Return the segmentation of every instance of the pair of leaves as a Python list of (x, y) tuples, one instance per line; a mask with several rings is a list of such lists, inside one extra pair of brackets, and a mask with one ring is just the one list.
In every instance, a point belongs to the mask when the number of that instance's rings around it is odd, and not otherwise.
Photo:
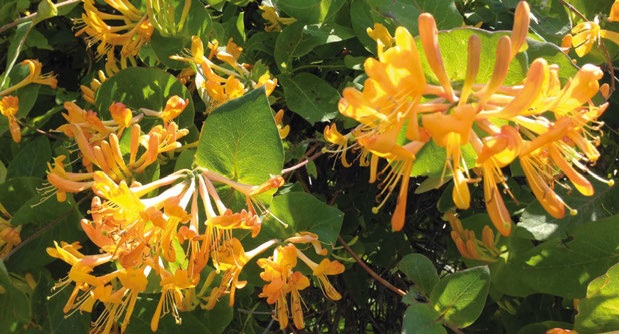
[(445, 328), (440, 324), (444, 323), (448, 326), (462, 328), (471, 325), (479, 316), (484, 308), (490, 285), (490, 273), (488, 267), (476, 267), (450, 274), (440, 280), (431, 261), (425, 256), (418, 254), (409, 254), (403, 258), (397, 267), (408, 276), (415, 284), (412, 291), (419, 292), (430, 300), (427, 304), (419, 303), (407, 296), (405, 300), (412, 301), (412, 305), (406, 311), (403, 323), (403, 332), (428, 334), (439, 333), (446, 333)]

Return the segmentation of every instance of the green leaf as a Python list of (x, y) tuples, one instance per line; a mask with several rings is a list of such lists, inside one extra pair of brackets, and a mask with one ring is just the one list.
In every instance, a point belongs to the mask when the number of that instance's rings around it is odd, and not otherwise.
[(595, 194), (591, 196), (584, 196), (577, 191), (572, 191), (570, 195), (566, 190), (559, 187), (555, 187), (555, 191), (566, 201), (568, 205), (578, 211), (577, 215), (573, 216), (568, 214), (564, 218), (558, 219), (551, 216), (544, 210), (539, 201), (535, 200), (527, 206), (521, 216), (520, 221), (516, 226), (515, 235), (522, 238), (537, 240), (544, 240), (554, 237), (563, 238), (569, 233), (571, 229), (585, 222), (598, 220), (609, 216), (616, 212), (619, 212), (619, 187), (611, 187), (590, 177), (588, 178), (594, 187)]
[(336, 13), (346, 2), (345, 0), (273, 0), (273, 4), (280, 10), (281, 10), (290, 16), (304, 23), (317, 23), (326, 21)]
[(445, 277), (436, 284), (432, 291), (430, 298), (434, 305), (434, 309), (441, 314), (446, 321), (459, 328), (463, 328), (472, 324), (479, 316), (484, 308), (490, 285), (490, 274), (487, 266), (482, 266), (456, 272)]
[(264, 89), (260, 88), (250, 92), (239, 98), (228, 102), (215, 109), (206, 120), (202, 129), (194, 162), (199, 166), (219, 173), (229, 178), (243, 183), (257, 185), (269, 179), (271, 175), (279, 175), (282, 169), (284, 156), (282, 144)]
[(575, 319), (575, 330), (580, 333), (599, 333), (619, 330), (619, 290), (619, 264), (615, 264), (603, 275), (595, 279), (588, 285), (586, 298), (581, 301), (578, 306), (578, 313)]
[(10, 214), (14, 214), (22, 205), (33, 198), (39, 196), (36, 188), (41, 186), (41, 179), (36, 177), (15, 177), (9, 179), (4, 183), (0, 185), (0, 201)]
[(288, 107), (294, 112), (300, 115), (306, 120), (311, 123), (328, 121), (337, 115), (337, 106), (340, 96), (339, 92), (328, 83), (322, 79), (310, 73), (304, 72), (292, 77), (284, 75), (278, 77), (282, 86)]
[(393, 1), (375, 0), (353, 0), (350, 6), (350, 12), (352, 27), (358, 38), (366, 48), (373, 51), (376, 50), (376, 44), (367, 34), (367, 28), (373, 28), (375, 23), (380, 23), (386, 26), (392, 33), (397, 26), (404, 26), (414, 35), (418, 34), (417, 24), (418, 16), (424, 12), (429, 12), (434, 16), (437, 23), (438, 29), (450, 29), (460, 27), (464, 24), (461, 16), (452, 0), (397, 0)]
[[(335, 245), (343, 220), (343, 212), (322, 202), (310, 194), (299, 192), (290, 192), (290, 193), (279, 195), (274, 197), (269, 209), (272, 215), (282, 222), (270, 218), (263, 227), (260, 237), (268, 239), (275, 238), (284, 239), (294, 235), (295, 233), (305, 231), (311, 232), (317, 234), (321, 243)], [(287, 227), (280, 222), (287, 223)]]
[[(191, 36), (198, 36), (203, 39), (203, 42), (206, 48), (212, 26), (212, 20), (206, 8), (198, 1), (192, 1), (190, 9), (182, 30), (179, 32), (167, 34), (156, 29), (153, 34), (150, 40), (150, 45), (160, 61), (166, 66), (173, 69), (180, 69), (188, 67), (187, 63), (171, 59), (169, 56), (180, 55), (182, 50), (191, 48)], [(180, 20), (183, 9), (183, 5), (175, 5), (175, 19), (177, 23), (172, 25), (167, 29), (176, 29)], [(220, 43), (225, 43), (228, 41), (219, 41)]]
[(19, 322), (25, 322), (29, 321), (31, 316), (30, 303), (30, 298), (26, 293), (15, 287), (5, 265), (3, 260), (0, 258), (0, 286), (6, 291), (0, 295), (0, 305), (4, 305), (0, 310), (0, 326), (6, 330), (11, 328), (15, 329), (15, 325)]
[(559, 0), (553, 0), (549, 1), (541, 0), (534, 0), (529, 1), (531, 13), (533, 18), (530, 23), (530, 30), (547, 41), (559, 45), (563, 37), (570, 32), (571, 27), (571, 23), (565, 7), (564, 7)]
[(447, 334), (447, 330), (441, 325), (440, 316), (430, 305), (421, 303), (415, 303), (408, 307), (404, 315), (402, 333), (427, 334)]
[(109, 108), (112, 103), (117, 102), (122, 102), (130, 108), (134, 110), (141, 108), (145, 108), (157, 111), (161, 111), (165, 106), (168, 99), (173, 96), (177, 95), (184, 99), (189, 97), (189, 104), (183, 112), (178, 118), (177, 122), (180, 128), (188, 128), (193, 125), (194, 115), (194, 107), (188, 89), (172, 75), (161, 70), (153, 68), (143, 68), (135, 67), (125, 69), (119, 72), (109, 79), (104, 82), (96, 92), (95, 97), (95, 104), (99, 112), (99, 116), (104, 120), (111, 119)]
[(413, 253), (415, 254), (408, 254), (402, 258), (398, 265), (398, 269), (404, 273), (416, 286), (422, 292), (427, 296), (429, 296), (433, 288), (439, 281), (439, 277), (432, 261), (422, 254)]
[(26, 143), (22, 146), (9, 165), (7, 172), (7, 177), (10, 178), (22, 176), (28, 176), (41, 177), (44, 175), (47, 168), (47, 162), (50, 161), (52, 153), (48, 138), (44, 136), (38, 136), (31, 141)]
[(619, 261), (619, 241), (616, 237), (619, 233), (618, 214), (598, 221), (591, 221), (575, 227), (566, 239), (552, 238), (524, 253), (514, 260), (514, 265), (521, 268), (520, 278), (523, 283), (540, 292), (560, 296), (566, 298), (581, 298), (585, 296), (587, 284), (594, 278), (600, 276), (611, 266)]

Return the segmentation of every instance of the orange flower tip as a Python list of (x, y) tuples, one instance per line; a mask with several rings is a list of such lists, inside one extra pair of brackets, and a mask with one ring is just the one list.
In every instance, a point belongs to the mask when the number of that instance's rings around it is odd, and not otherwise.
[(606, 83), (605, 83), (600, 86), (600, 92), (605, 100), (607, 100), (609, 99), (611, 94), (610, 90), (610, 86)]

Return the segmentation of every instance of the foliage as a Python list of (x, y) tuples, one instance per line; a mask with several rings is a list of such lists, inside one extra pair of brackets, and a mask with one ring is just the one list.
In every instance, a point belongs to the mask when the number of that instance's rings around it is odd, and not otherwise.
[(314, 332), (425, 333), (597, 333), (619, 331), (619, 190), (615, 184), (619, 167), (619, 126), (615, 74), (619, 58), (619, 1), (377, 0), (192, 0), (172, 2), (157, 0), (41, 0), (0, 0), (0, 322), (8, 333), (186, 331), (212, 333)]

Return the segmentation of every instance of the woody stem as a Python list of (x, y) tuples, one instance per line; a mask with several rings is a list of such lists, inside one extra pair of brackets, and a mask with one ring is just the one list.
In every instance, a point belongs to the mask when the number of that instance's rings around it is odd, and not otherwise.
[(370, 268), (350, 247), (343, 239), (342, 237), (338, 235), (338, 240), (346, 250), (356, 261), (369, 275), (381, 284), (386, 287), (393, 292), (403, 297), (407, 294), (407, 293), (400, 289), (396, 287), (384, 279)]

